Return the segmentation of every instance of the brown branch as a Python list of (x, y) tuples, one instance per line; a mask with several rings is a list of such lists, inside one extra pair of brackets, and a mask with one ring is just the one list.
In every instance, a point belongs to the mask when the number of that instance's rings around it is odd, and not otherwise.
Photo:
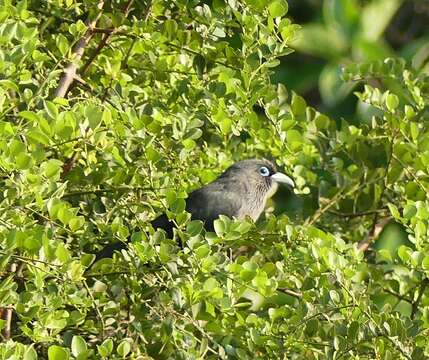
[(11, 335), (12, 324), (13, 312), (13, 307), (9, 306), (8, 307), (2, 308), (0, 309), (1, 311), (2, 318), (5, 322), (4, 328), (2, 332), (2, 334), (3, 338), (7, 340), (10, 339)]
[[(3, 338), (6, 340), (10, 339), (11, 335), (12, 322), (13, 314), (13, 307), (9, 306), (2, 308), (0, 308), (1, 318), (5, 323), (2, 333)], [(11, 263), (9, 271), (15, 273), (17, 270), (17, 264), (15, 263)]]
[(366, 251), (372, 243), (373, 241), (377, 239), (379, 235), (386, 225), (390, 222), (392, 218), (389, 216), (378, 220), (378, 215), (377, 218), (374, 217), (376, 221), (371, 227), (371, 231), (370, 231), (368, 236), (364, 240), (359, 243), (358, 248), (359, 250)]
[(78, 153), (79, 152), (75, 151), (72, 156), (71, 159), (70, 157), (66, 163), (65, 162), (62, 168), (61, 179), (65, 179), (64, 178), (72, 169), (78, 157)]
[[(108, 40), (113, 33), (118, 30), (115, 28), (105, 34), (95, 50), (82, 67), (80, 71), (81, 76), (77, 76), (77, 68), (76, 61), (70, 64), (69, 65), (64, 72), (65, 73), (56, 92), (56, 96), (64, 97), (72, 85), (74, 80), (78, 78), (82, 84), (84, 81), (80, 78), (85, 74), (89, 67), (102, 50), (107, 44)], [(95, 19), (91, 22), (87, 31), (83, 37), (79, 41), (75, 49), (76, 60), (80, 60), (82, 58), (84, 50), (93, 34), (95, 33), (95, 27), (98, 20), (102, 13), (101, 11), (104, 5), (104, 0), (100, 0), (98, 7), (100, 11)], [(64, 166), (61, 176), (63, 179), (70, 171), (73, 167), (77, 159), (78, 154), (77, 150)], [(129, 0), (124, 10), (124, 14), (127, 18), (134, 0)]]
[[(85, 74), (88, 68), (101, 51), (106, 45), (109, 38), (117, 32), (119, 30), (116, 28), (106, 29), (102, 29), (96, 28), (98, 29), (93, 29), (93, 32), (102, 32), (103, 30), (104, 35), (102, 39), (94, 52), (89, 58), (82, 68), (81, 71), (82, 76)], [(131, 9), (134, 0), (129, 0), (123, 12), (125, 18), (127, 17)]]
[(93, 29), (95, 26), (102, 13), (102, 10), (104, 6), (104, 0), (100, 0), (97, 6), (99, 11), (96, 17), (91, 21), (88, 20), (87, 23), (88, 28), (86, 32), (82, 38), (78, 41), (75, 47), (73, 57), (73, 61), (65, 68), (64, 73), (55, 92), (55, 97), (65, 97), (77, 74), (77, 62), (82, 58), (85, 49), (87, 45), (93, 34)]
[(82, 77), (84, 75), (91, 64), (101, 51), (106, 45), (108, 40), (113, 33), (115, 31), (112, 31), (112, 32), (104, 34), (104, 35), (93, 54), (91, 55), (83, 66), (81, 70)]

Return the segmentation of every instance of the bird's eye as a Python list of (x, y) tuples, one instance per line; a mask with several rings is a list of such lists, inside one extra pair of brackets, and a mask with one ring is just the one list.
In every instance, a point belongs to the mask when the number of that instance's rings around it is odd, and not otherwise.
[(268, 168), (264, 166), (263, 166), (259, 168), (259, 171), (260, 175), (264, 176), (265, 177), (269, 176), (270, 172)]

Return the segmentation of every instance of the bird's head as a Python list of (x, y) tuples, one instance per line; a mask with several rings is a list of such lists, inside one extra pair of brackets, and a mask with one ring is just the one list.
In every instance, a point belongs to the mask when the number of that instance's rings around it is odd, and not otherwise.
[(221, 177), (229, 177), (234, 180), (242, 182), (250, 191), (254, 191), (256, 197), (261, 197), (265, 200), (271, 197), (276, 191), (279, 184), (284, 184), (293, 188), (294, 184), (293, 180), (288, 176), (282, 173), (277, 171), (276, 165), (267, 160), (250, 159), (237, 162), (228, 168)]

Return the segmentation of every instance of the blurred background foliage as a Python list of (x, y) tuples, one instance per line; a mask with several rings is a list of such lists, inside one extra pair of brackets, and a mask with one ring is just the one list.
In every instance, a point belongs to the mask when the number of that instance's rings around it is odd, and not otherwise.
[(429, 55), (429, 2), (424, 0), (292, 0), (289, 3), (289, 16), (302, 27), (296, 39), (291, 45), (296, 51), (283, 59), (281, 65), (273, 76), (274, 81), (284, 83), (305, 97), (309, 104), (338, 120), (343, 117), (347, 117), (348, 121), (368, 121), (372, 115), (369, 109), (352, 94), (354, 90), (361, 88), (357, 82), (344, 82), (342, 78), (342, 69), (346, 64), (382, 60), (388, 57), (401, 57), (410, 63), (415, 70), (428, 66), (427, 59)]
[[(274, 82), (283, 83), (304, 97), (308, 104), (329, 115), (339, 124), (342, 119), (346, 118), (348, 122), (353, 124), (368, 123), (376, 112), (375, 108), (361, 101), (352, 92), (364, 89), (361, 81), (344, 81), (343, 70), (348, 64), (382, 60), (388, 57), (400, 57), (409, 63), (413, 69), (425, 72), (429, 70), (429, 1), (425, 0), (290, 0), (288, 14), (293, 21), (301, 26), (301, 30), (291, 45), (295, 51), (282, 59), (272, 78)], [(405, 229), (394, 223), (389, 223), (375, 244), (375, 248), (388, 249), (393, 255), (399, 245), (408, 243)], [(284, 206), (290, 215), (297, 211), (311, 208), (309, 201), (303, 202), (302, 198), (294, 198)], [(382, 82), (385, 88), (394, 91), (398, 90), (395, 82), (374, 78), (369, 81), (377, 87)]]

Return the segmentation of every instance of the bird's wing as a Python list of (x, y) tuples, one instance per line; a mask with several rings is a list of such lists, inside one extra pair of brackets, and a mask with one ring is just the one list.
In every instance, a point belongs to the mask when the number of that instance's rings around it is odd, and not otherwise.
[(173, 236), (173, 232), (174, 224), (173, 222), (169, 220), (166, 214), (161, 214), (161, 215), (154, 219), (154, 220), (150, 222), (154, 229), (161, 228), (166, 231), (168, 237), (172, 237)]
[(233, 184), (227, 184), (226, 179), (218, 179), (218, 180), (195, 191), (190, 194), (187, 200), (187, 211), (192, 214), (192, 219), (198, 219), (204, 221), (209, 228), (211, 228), (213, 221), (219, 217), (219, 215), (225, 215), (229, 217), (238, 217), (244, 199), (237, 190)]

